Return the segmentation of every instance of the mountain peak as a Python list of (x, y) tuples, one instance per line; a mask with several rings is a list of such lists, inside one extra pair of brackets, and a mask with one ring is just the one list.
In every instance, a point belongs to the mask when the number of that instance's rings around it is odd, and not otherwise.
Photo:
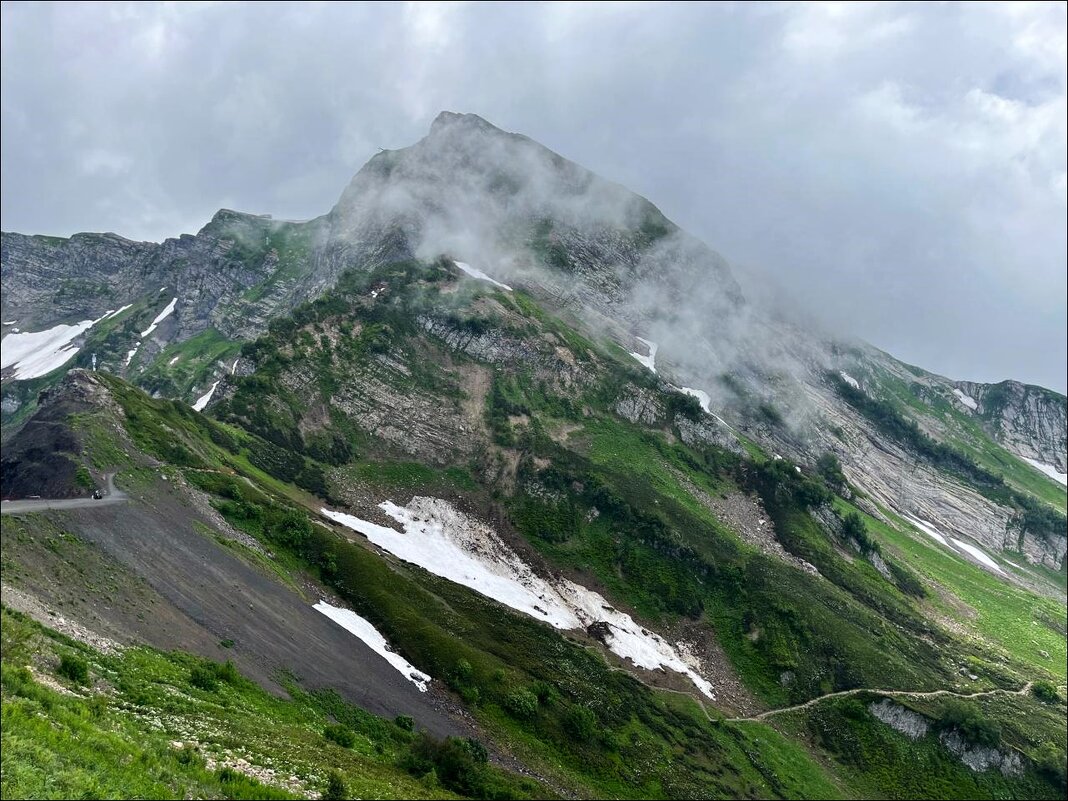
[(469, 113), (460, 113), (444, 110), (438, 114), (432, 123), (429, 134), (433, 136), (446, 130), (464, 128), (495, 133), (506, 133), (478, 115)]

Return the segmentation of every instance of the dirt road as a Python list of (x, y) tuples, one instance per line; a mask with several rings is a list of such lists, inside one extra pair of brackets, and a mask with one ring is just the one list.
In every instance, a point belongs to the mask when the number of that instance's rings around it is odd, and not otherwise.
[(46, 510), (64, 510), (101, 507), (125, 502), (129, 499), (125, 492), (115, 489), (113, 481), (113, 474), (107, 474), (106, 479), (107, 488), (101, 499), (85, 498), (61, 499), (32, 499), (9, 501), (3, 501), (0, 505), (0, 514), (10, 514), (31, 513)]

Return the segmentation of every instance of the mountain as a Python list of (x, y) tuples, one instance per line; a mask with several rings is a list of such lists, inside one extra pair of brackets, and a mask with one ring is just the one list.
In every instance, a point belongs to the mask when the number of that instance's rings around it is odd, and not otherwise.
[[(306, 714), (365, 738), (343, 780), (374, 770), (373, 795), (434, 794), (591, 797), (1047, 797), (1064, 791), (1066, 398), (1039, 387), (954, 381), (903, 363), (872, 346), (827, 335), (746, 300), (724, 259), (670, 222), (650, 202), (479, 116), (442, 113), (418, 144), (372, 157), (326, 216), (298, 223), (222, 210), (195, 236), (138, 244), (107, 233), (58, 238), (3, 233), (3, 497), (25, 499), (4, 508), (4, 603), (55, 628), (57, 608), (77, 641), (181, 652), (165, 671), (170, 691), (194, 699), (163, 730), (184, 743), (195, 733), (197, 757), (297, 795), (321, 790), (330, 765), (288, 733), (283, 745), (198, 729), (193, 719), (219, 696), (250, 711), (263, 728)], [(5, 636), (28, 638), (40, 673), (74, 648), (101, 682), (145, 675), (135, 658), (42, 639), (27, 619), (5, 611)], [(129, 706), (167, 715), (167, 693), (146, 693), (130, 678), (104, 717), (116, 726)], [(269, 706), (238, 673), (304, 707)], [(11, 685), (11, 704), (41, 703), (25, 676)], [(284, 786), (259, 769), (281, 761), (296, 779)], [(208, 780), (183, 766), (171, 793)], [(116, 488), (99, 506), (81, 497), (113, 482)]]

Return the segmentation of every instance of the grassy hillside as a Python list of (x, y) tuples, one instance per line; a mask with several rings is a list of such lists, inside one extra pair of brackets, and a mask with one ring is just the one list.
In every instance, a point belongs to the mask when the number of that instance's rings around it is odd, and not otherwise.
[[(1008, 705), (960, 699), (968, 713), (958, 720), (918, 701), (914, 710), (986, 745), (1020, 754), (1020, 773), (972, 772), (935, 737), (910, 741), (872, 715), (865, 695), (833, 696), (851, 689), (973, 692), (1064, 680), (1064, 606), (999, 580), (857, 510), (835, 496), (839, 483), (780, 460), (738, 454), (688, 433), (704, 420), (700, 408), (612, 349), (573, 330), (528, 298), (461, 281), (443, 264), (404, 263), (342, 278), (338, 291), (298, 310), (240, 353), (256, 370), (233, 381), (209, 416), (147, 394), (110, 375), (86, 377), (107, 399), (66, 419), (82, 448), (74, 457), (95, 476), (115, 470), (119, 486), (150, 506), (158, 485), (193, 487), (214, 514), (196, 532), (215, 539), (227, 525), (258, 546), (241, 557), (286, 588), (332, 592), (375, 625), (401, 655), (440, 682), (448, 698), (476, 721), (494, 758), (531, 770), (542, 785), (489, 767), (474, 743), (433, 743), (410, 733), (407, 722), (387, 723), (281, 675), (292, 699), (279, 701), (225, 667), (225, 642), (214, 667), (194, 657), (135, 648), (105, 655), (57, 638), (14, 614), (4, 613), (5, 796), (10, 792), (255, 796), (257, 787), (219, 767), (226, 751), (298, 779), (278, 792), (322, 792), (332, 767), (354, 795), (520, 797), (556, 792), (584, 797), (1045, 797), (1062, 794), (1063, 702), (1021, 700), (1034, 714), (1022, 717)], [(405, 503), (415, 493), (444, 497), (488, 524), (543, 571), (560, 572), (598, 591), (644, 626), (697, 646), (720, 695), (714, 704), (666, 675), (639, 670), (611, 655), (587, 631), (557, 631), (449, 581), (391, 557), (318, 514), (324, 503), (370, 517), (381, 499)], [(54, 677), (64, 653), (85, 661), (89, 674), (80, 698), (45, 689), (23, 663)], [(751, 511), (780, 550), (761, 548), (752, 522), (732, 522), (722, 510), (729, 501)], [(74, 737), (116, 755), (95, 775)], [(815, 704), (759, 722), (734, 718), (812, 700)], [(123, 790), (128, 760), (145, 761), (144, 782)], [(70, 762), (38, 771), (34, 753), (70, 753)], [(219, 357), (229, 346), (208, 336), (191, 349)]]

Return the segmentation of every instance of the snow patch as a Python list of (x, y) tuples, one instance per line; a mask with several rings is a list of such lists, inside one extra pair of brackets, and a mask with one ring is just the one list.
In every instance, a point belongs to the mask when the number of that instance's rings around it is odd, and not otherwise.
[(1068, 474), (1060, 472), (1056, 467), (1042, 463), (1036, 460), (1026, 457), (1022, 457), (1024, 461), (1044, 474), (1055, 481), (1063, 485), (1068, 486)]
[(655, 343), (640, 337), (636, 337), (637, 341), (641, 342), (647, 346), (649, 350), (648, 356), (644, 356), (637, 353), (631, 352), (630, 355), (653, 372), (656, 373), (655, 360), (656, 354), (659, 346)]
[(860, 386), (858, 381), (847, 373), (843, 371), (839, 371), (840, 377), (848, 384), (855, 389), (859, 390)]
[(159, 314), (152, 322), (149, 327), (140, 334), (141, 338), (144, 338), (150, 335), (157, 327), (160, 323), (174, 311), (177, 300), (176, 296)]
[(230, 370), (231, 375), (235, 374), (237, 366), (240, 360), (240, 356), (236, 358)]
[(955, 538), (951, 538), (953, 545), (959, 549), (964, 551), (970, 555), (985, 566), (995, 571), (1004, 575), (1004, 570), (986, 553), (977, 547)]
[(942, 544), (948, 547), (949, 543), (945, 537), (934, 528), (932, 524), (906, 513), (902, 516), (920, 530)]
[(707, 413), (712, 414), (710, 406), (710, 396), (702, 390), (685, 387), (679, 387), (680, 391), (698, 399), (702, 409)]
[(168, 361), (168, 366), (172, 366), (180, 359), (180, 355), (177, 355)]
[(0, 369), (14, 367), (13, 379), (29, 379), (42, 376), (64, 365), (78, 352), (79, 348), (71, 344), (75, 339), (111, 314), (111, 309), (97, 320), (84, 320), (72, 325), (61, 324), (40, 332), (11, 332), (0, 341)]
[(104, 319), (110, 319), (114, 318), (118, 316), (128, 309), (132, 307), (133, 304), (128, 304), (121, 307), (117, 310), (106, 315), (105, 315)]
[(431, 676), (420, 671), (398, 654), (391, 650), (386, 640), (371, 623), (351, 610), (335, 607), (321, 600), (312, 607), (320, 612), (348, 631), (385, 659), (399, 672), (422, 692), (427, 691)]
[(932, 524), (912, 515), (905, 513), (903, 517), (920, 530), (947, 547), (951, 547), (968, 554), (984, 566), (1003, 575), (1005, 571), (986, 553), (977, 547), (953, 537), (947, 537), (936, 530)]
[(957, 388), (953, 388), (953, 393), (958, 400), (965, 406), (973, 411), (977, 410), (978, 406), (977, 402), (972, 398)]
[(472, 277), (489, 282), (508, 291), (513, 291), (511, 287), (496, 280), (481, 270), (463, 262), (457, 261), (453, 263), (462, 271)]
[(601, 595), (566, 579), (545, 580), (538, 575), (488, 526), (460, 512), (445, 500), (416, 496), (406, 508), (387, 501), (378, 505), (384, 512), (403, 526), (403, 532), (324, 507), (321, 514), (359, 533), (397, 557), (471, 589), (559, 629), (585, 629), (595, 623), (607, 647), (622, 658), (630, 659), (636, 666), (651, 670), (665, 668), (687, 676), (703, 694), (714, 700), (711, 684), (699, 674), (699, 660), (637, 624), (630, 616), (613, 608)]
[(125, 360), (125, 366), (129, 366), (133, 358), (138, 351), (140, 346), (140, 342), (136, 347), (128, 351), (127, 356)]
[(17, 322), (17, 320), (12, 320), (10, 321), (5, 321), (1, 324), (7, 326), (11, 325), (15, 325)]
[(692, 396), (698, 399), (702, 409), (730, 431), (734, 433), (734, 429), (722, 418), (711, 409), (711, 398), (705, 391), (687, 387), (672, 387), (684, 393)]
[(212, 385), (209, 390), (195, 401), (192, 407), (195, 411), (202, 411), (207, 405), (214, 393), (220, 381), (216, 380)]

